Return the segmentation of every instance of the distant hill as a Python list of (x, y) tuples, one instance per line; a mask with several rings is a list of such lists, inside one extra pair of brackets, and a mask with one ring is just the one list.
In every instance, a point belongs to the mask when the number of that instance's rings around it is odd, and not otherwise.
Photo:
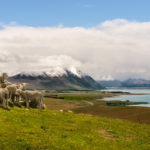
[(100, 84), (106, 87), (122, 87), (122, 82), (118, 80), (106, 80), (108, 81), (104, 80), (97, 81), (100, 83)]
[(139, 79), (129, 79), (127, 80), (122, 82), (122, 86), (125, 87), (150, 87), (150, 81), (149, 80)]
[(150, 80), (138, 79), (129, 79), (124, 81), (114, 80), (106, 80), (108, 81), (102, 80), (98, 81), (102, 86), (109, 87), (123, 87), (132, 88), (145, 87), (149, 88), (150, 86)]
[(29, 84), (28, 85), (27, 87), (31, 89), (37, 89), (56, 90), (93, 90), (104, 89), (104, 87), (102, 86), (96, 81), (91, 77), (80, 72), (81, 71), (77, 71), (74, 69), (70, 70), (66, 70), (66, 69), (60, 71), (60, 67), (58, 72), (58, 69), (50, 72), (38, 72), (26, 73), (20, 73), (15, 75), (8, 78), (8, 82), (9, 81), (13, 83), (20, 83), (24, 82)]

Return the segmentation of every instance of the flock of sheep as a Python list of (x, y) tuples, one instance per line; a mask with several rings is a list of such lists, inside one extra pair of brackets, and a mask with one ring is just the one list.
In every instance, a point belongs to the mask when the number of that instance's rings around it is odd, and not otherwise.
[(7, 81), (7, 77), (8, 77), (7, 73), (2, 73), (2, 75), (0, 77), (0, 102), (1, 102), (3, 107), (7, 109), (10, 103), (17, 104), (21, 105), (21, 104), (25, 102), (27, 110), (28, 109), (29, 109), (30, 104), (33, 103), (41, 110), (42, 109), (44, 105), (43, 104), (43, 96), (41, 92), (37, 91), (32, 91), (26, 90), (26, 83), (17, 84), (13, 84)]

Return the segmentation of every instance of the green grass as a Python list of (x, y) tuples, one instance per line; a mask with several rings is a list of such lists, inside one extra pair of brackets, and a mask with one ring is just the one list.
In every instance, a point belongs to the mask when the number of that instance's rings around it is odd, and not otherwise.
[(0, 149), (9, 150), (9, 149), (14, 150), (18, 149), (19, 150), (54, 150), (113, 150), (146, 150), (150, 149), (150, 125), (134, 123), (117, 119), (110, 119), (81, 114), (76, 114), (51, 110), (46, 110), (40, 111), (33, 109), (27, 110), (23, 108), (13, 108), (9, 111), (0, 108)]
[(113, 93), (113, 94), (109, 92), (98, 92), (92, 91), (94, 92), (83, 92), (69, 93), (62, 93), (64, 94), (60, 93), (58, 94), (57, 98), (61, 99), (70, 100), (90, 100), (88, 101), (99, 99), (103, 99), (105, 97), (111, 97), (116, 95), (120, 95), (117, 93), (118, 94), (114, 93), (116, 94)]

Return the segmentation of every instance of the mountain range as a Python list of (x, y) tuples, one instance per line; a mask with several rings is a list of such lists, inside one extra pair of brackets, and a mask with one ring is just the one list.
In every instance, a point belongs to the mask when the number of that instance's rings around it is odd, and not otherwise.
[(103, 86), (108, 87), (119, 87), (134, 88), (140, 88), (144, 87), (146, 88), (150, 88), (150, 80), (140, 79), (135, 79), (131, 78), (133, 79), (128, 79), (124, 81), (116, 80), (101, 80), (97, 81)]
[(85, 74), (80, 71), (78, 71), (74, 68), (68, 69), (58, 68), (54, 68), (56, 69), (50, 69), (50, 71), (48, 72), (25, 72), (19, 73), (8, 78), (8, 82), (9, 81), (13, 83), (23, 83), (23, 82), (27, 83), (27, 88), (30, 89), (36, 89), (55, 90), (95, 90), (104, 89), (104, 87), (102, 86), (90, 76)]

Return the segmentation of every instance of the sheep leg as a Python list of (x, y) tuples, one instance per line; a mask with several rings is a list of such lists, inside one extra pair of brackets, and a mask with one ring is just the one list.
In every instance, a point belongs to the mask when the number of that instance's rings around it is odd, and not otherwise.
[(8, 100), (7, 99), (3, 99), (3, 101), (2, 105), (4, 108), (8, 108)]
[(7, 109), (9, 104), (8, 99), (6, 99), (6, 107)]
[(12, 101), (12, 94), (9, 94), (9, 97), (11, 103)]
[(41, 109), (45, 109), (43, 107), (43, 99), (41, 99), (40, 102), (41, 102), (40, 107), (41, 105)]
[(40, 98), (38, 101), (38, 109), (41, 110), (42, 108), (42, 100)]
[(18, 104), (20, 101), (20, 96), (18, 96)]
[(29, 109), (29, 102), (30, 101), (26, 100), (26, 108)]
[(38, 107), (40, 111), (42, 109), (41, 104), (41, 102), (39, 102)]
[(5, 99), (3, 99), (2, 104), (2, 105), (5, 109)]
[(19, 105), (19, 95), (17, 95), (16, 97), (16, 101)]
[(15, 97), (16, 96), (12, 95), (12, 100), (13, 104), (15, 101)]

